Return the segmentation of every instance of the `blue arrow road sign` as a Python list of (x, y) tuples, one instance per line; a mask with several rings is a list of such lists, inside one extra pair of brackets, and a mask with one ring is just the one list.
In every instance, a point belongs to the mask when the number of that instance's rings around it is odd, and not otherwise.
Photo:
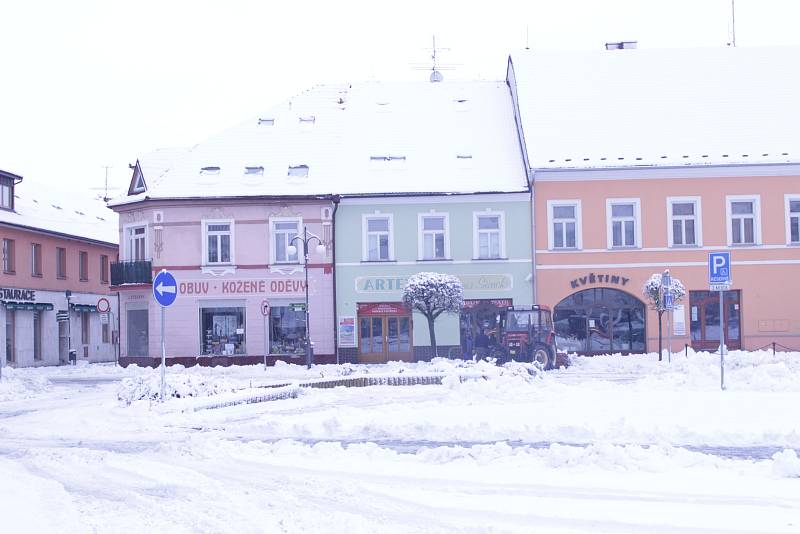
[(153, 295), (157, 302), (163, 307), (167, 307), (173, 304), (177, 296), (177, 284), (173, 275), (169, 272), (165, 270), (161, 270), (156, 276), (153, 281)]
[(731, 271), (730, 252), (715, 252), (713, 253), (709, 253), (708, 267), (709, 285), (730, 285), (732, 280), (731, 275)]

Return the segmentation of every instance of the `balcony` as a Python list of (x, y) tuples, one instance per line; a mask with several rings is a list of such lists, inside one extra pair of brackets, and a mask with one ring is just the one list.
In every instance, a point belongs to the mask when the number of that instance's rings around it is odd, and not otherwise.
[(112, 262), (110, 266), (111, 268), (111, 286), (119, 286), (125, 284), (152, 284), (152, 270), (151, 261), (147, 260), (140, 260), (134, 261)]

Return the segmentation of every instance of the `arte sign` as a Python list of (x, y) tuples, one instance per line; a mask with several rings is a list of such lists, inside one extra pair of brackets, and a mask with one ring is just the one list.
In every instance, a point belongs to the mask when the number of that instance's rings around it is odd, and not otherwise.
[(601, 274), (595, 273), (590, 273), (586, 275), (572, 280), (570, 282), (571, 288), (575, 289), (582, 286), (600, 284), (613, 284), (625, 287), (630, 280), (631, 279), (620, 275)]
[[(456, 277), (461, 281), (465, 291), (509, 291), (513, 289), (513, 277), (509, 274), (457, 274)], [(359, 293), (390, 293), (402, 291), (409, 276), (384, 276), (382, 277), (356, 277), (355, 282), (355, 290)]]
[(248, 279), (246, 280), (212, 281), (184, 281), (179, 283), (178, 288), (179, 293), (183, 295), (265, 295), (270, 294), (274, 295), (287, 294), (297, 295), (305, 293), (305, 282), (300, 279)]
[(0, 300), (7, 301), (35, 302), (36, 298), (36, 290), (26, 289), (0, 288)]

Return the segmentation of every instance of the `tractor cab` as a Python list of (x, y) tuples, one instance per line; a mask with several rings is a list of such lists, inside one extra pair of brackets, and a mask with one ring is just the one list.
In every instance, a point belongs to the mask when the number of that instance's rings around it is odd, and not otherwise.
[(516, 306), (511, 306), (500, 312), (498, 328), (498, 344), (493, 355), (502, 361), (537, 361), (546, 369), (554, 367), (556, 363), (556, 356), (555, 333), (553, 326), (551, 310), (545, 306), (535, 305), (526, 307)]

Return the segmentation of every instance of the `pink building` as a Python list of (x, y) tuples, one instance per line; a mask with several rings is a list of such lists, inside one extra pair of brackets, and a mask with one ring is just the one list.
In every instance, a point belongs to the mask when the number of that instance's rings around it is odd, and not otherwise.
[(56, 190), (45, 184), (37, 184), (0, 170), (0, 233), (3, 267), (0, 273), (0, 345), (3, 349), (2, 364), (16, 367), (54, 365), (68, 362), (70, 348), (74, 350), (77, 359), (91, 362), (114, 361), (116, 354), (116, 336), (117, 298), (109, 289), (109, 265), (117, 256), (116, 233), (116, 215), (106, 208), (103, 200)]
[(733, 286), (724, 295), (723, 318), (727, 347), (753, 349), (776, 344), (776, 348), (800, 349), (800, 284), (796, 283), (800, 260), (800, 115), (800, 76), (784, 65), (796, 63), (800, 50), (788, 48), (718, 48), (682, 50), (619, 50), (590, 53), (519, 53), (510, 57), (508, 75), (534, 193), (535, 301), (553, 306), (560, 346), (582, 353), (641, 352), (657, 349), (658, 317), (642, 296), (642, 286), (654, 274), (667, 269), (686, 286), (687, 294), (664, 323), (664, 340), (671, 334), (673, 351), (681, 351), (685, 345), (715, 351), (720, 341), (719, 293), (708, 289), (708, 253), (731, 251)]

